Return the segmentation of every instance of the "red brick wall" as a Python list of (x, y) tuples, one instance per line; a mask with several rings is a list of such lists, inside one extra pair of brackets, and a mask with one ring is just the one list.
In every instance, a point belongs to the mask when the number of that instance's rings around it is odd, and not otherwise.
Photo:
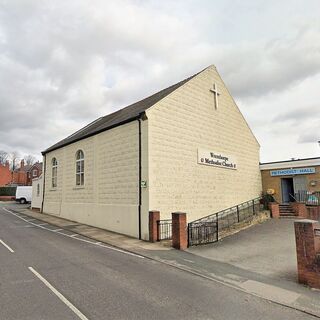
[(313, 207), (307, 207), (308, 214), (308, 218), (314, 220), (316, 220), (320, 221), (320, 206), (317, 206)]
[(310, 286), (316, 288), (320, 289), (320, 262), (319, 258), (320, 252), (320, 225), (318, 221), (310, 220), (302, 220), (298, 221), (295, 221), (294, 226), (295, 224), (296, 249), (297, 253), (298, 277), (299, 282)]
[(27, 173), (22, 171), (16, 171), (18, 172), (13, 172), (12, 177), (13, 177), (12, 182), (12, 183), (20, 185), (27, 185)]
[(12, 178), (12, 174), (11, 171), (9, 167), (9, 163), (8, 163), (5, 165), (0, 164), (0, 186), (4, 186), (10, 183)]

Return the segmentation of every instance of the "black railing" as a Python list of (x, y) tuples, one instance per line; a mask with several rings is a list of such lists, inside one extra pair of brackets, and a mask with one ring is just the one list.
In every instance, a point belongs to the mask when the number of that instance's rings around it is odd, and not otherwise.
[(208, 243), (216, 242), (219, 238), (219, 234), (223, 231), (228, 229), (237, 223), (251, 221), (255, 215), (263, 209), (263, 205), (261, 203), (261, 198), (258, 198), (251, 200), (229, 208), (208, 216), (199, 219), (189, 223), (188, 226), (188, 230), (189, 246)]
[(158, 241), (165, 240), (171, 240), (172, 238), (172, 220), (170, 219), (166, 219), (168, 220), (158, 220), (157, 223), (157, 239)]
[(197, 245), (211, 243), (218, 241), (219, 234), (218, 229), (218, 219), (216, 219), (216, 221), (207, 222), (191, 223), (188, 224), (188, 246), (192, 246)]
[(307, 205), (313, 205), (315, 206), (320, 205), (320, 192), (312, 192), (305, 190), (300, 190), (294, 194), (294, 199), (298, 202), (304, 203)]

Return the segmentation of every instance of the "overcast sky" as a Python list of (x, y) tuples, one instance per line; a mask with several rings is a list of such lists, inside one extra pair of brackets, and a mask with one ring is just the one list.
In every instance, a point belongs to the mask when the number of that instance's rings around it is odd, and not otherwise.
[(216, 66), (261, 145), (261, 161), (267, 161), (320, 156), (320, 149), (317, 143), (320, 137), (320, 0), (313, 0), (220, 0), (131, 1), (67, 0), (24, 0), (0, 0), (0, 150), (19, 151), (21, 155), (32, 154), (41, 159), (40, 152), (96, 118), (116, 110), (187, 77), (211, 64)]

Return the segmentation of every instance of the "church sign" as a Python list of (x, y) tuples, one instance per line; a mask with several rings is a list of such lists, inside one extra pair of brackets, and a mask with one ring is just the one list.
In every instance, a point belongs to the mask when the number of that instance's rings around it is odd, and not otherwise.
[(273, 176), (293, 175), (306, 174), (311, 174), (316, 172), (315, 167), (311, 167), (307, 168), (302, 168), (290, 169), (274, 170), (270, 171), (270, 175)]
[(218, 167), (235, 170), (237, 169), (237, 163), (235, 157), (230, 156), (223, 153), (210, 150), (198, 149), (198, 164), (199, 164)]

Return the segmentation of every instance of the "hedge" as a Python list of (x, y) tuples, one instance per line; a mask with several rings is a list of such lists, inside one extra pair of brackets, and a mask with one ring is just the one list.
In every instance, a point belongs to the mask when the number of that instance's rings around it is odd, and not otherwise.
[(15, 196), (16, 192), (16, 187), (0, 187), (0, 196)]

